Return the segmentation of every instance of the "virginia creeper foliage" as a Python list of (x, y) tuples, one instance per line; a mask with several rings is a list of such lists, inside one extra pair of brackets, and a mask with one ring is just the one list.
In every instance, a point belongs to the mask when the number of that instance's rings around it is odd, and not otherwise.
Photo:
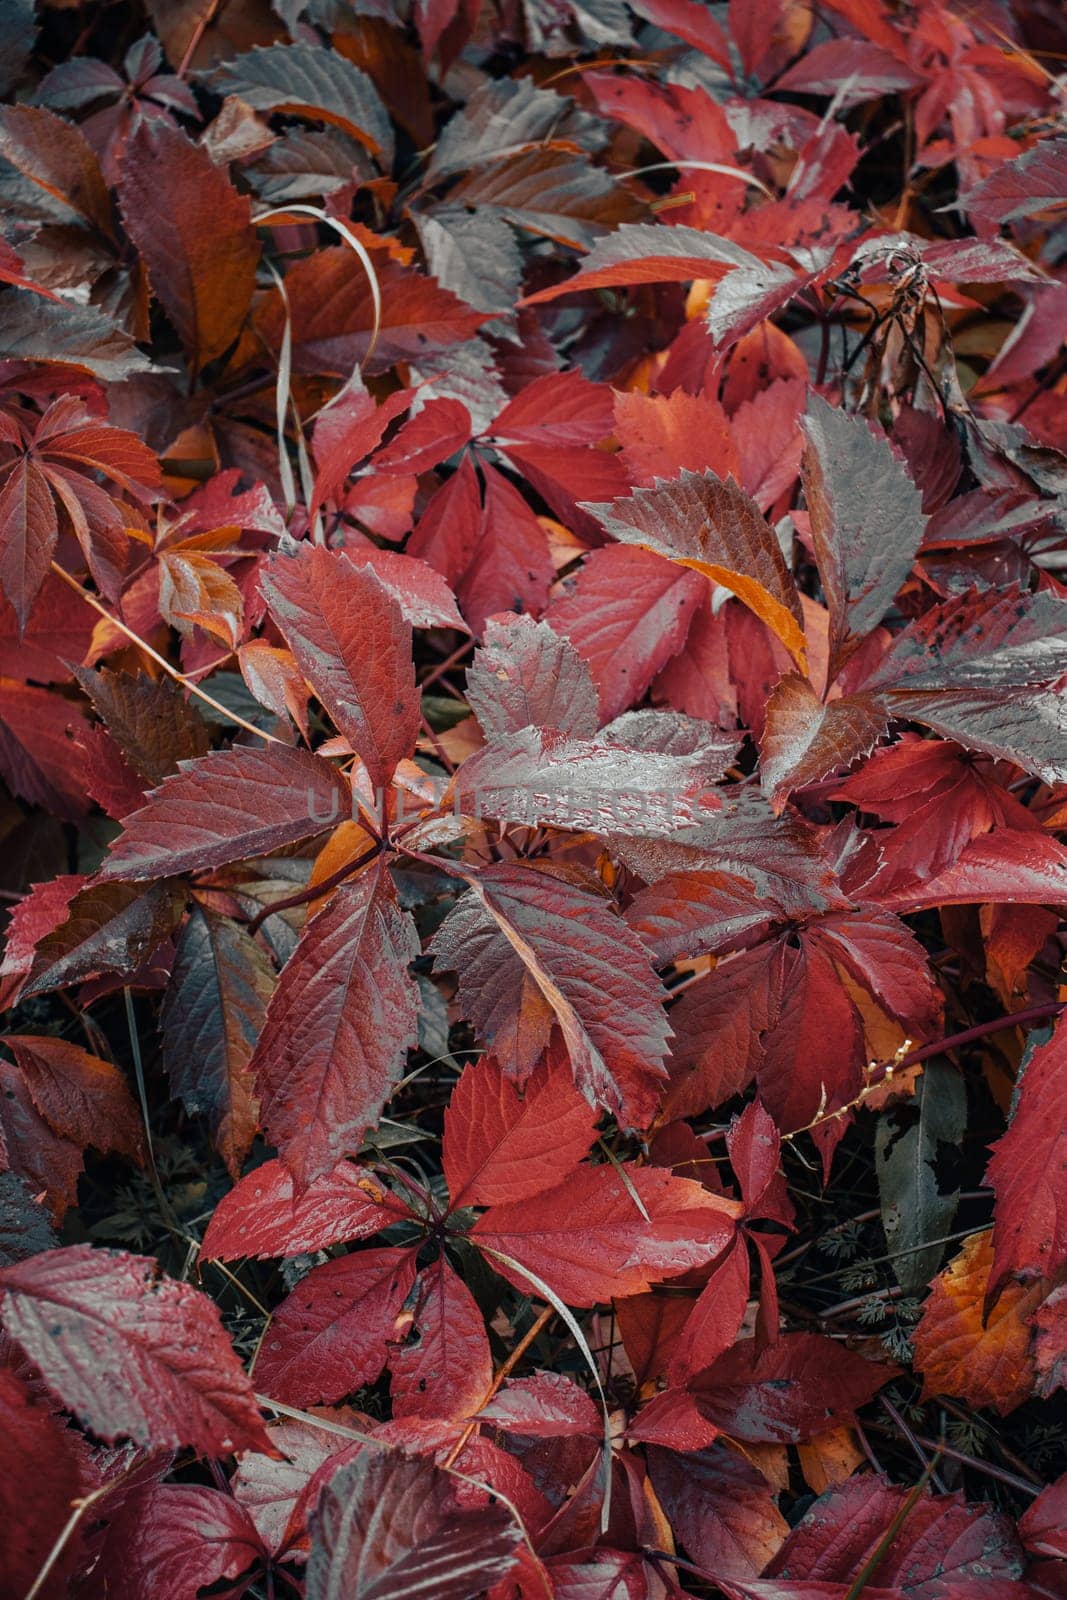
[(1054, 0), (118, 0), (14, 0), (0, 9), (0, 900), (0, 1600), (275, 1600), (1062, 1600), (1067, 1593), (1067, 1457), (1052, 1414), (1067, 1376), (1067, 357), (1067, 25)]

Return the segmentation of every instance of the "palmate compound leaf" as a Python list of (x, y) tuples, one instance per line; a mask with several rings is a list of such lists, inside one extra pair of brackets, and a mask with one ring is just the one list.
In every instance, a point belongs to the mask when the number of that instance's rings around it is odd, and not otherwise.
[(335, 1401), (379, 1377), (388, 1359), (387, 1342), (416, 1277), (416, 1250), (389, 1247), (352, 1252), (314, 1267), (275, 1311), (256, 1363), (256, 1383), (272, 1397), (297, 1406)]
[(0, 1322), (52, 1391), (91, 1431), (107, 1441), (122, 1437), (162, 1451), (188, 1445), (204, 1455), (221, 1456), (246, 1447), (272, 1452), (248, 1380), (223, 1330), (213, 1301), (190, 1285), (159, 1275), (156, 1260), (77, 1244), (45, 1253), (0, 1271)]
[(456, 805), (463, 813), (527, 826), (546, 825), (556, 827), (651, 836), (669, 835), (689, 827), (721, 807), (714, 788), (737, 750), (736, 738), (716, 737), (709, 728), (704, 742), (694, 750), (676, 754), (627, 748), (623, 730), (615, 737), (609, 729), (598, 739), (583, 740), (531, 726), (511, 735), (496, 737), (461, 765), (450, 789)]
[(261, 245), (251, 219), (250, 200), (233, 187), (224, 168), (215, 164), (205, 146), (195, 144), (177, 126), (166, 120), (144, 119), (125, 145), (118, 189), (124, 224), (147, 267), (152, 287), (179, 335), (194, 372), (221, 355), (238, 336), (251, 302)]
[(682, 472), (678, 477), (605, 504), (585, 505), (612, 537), (623, 543), (637, 545), (701, 574), (728, 589), (769, 626), (801, 667), (806, 663), (803, 618), (797, 591), (775, 534), (755, 504), (732, 478), (720, 479), (714, 472)]
[(100, 873), (104, 879), (136, 881), (216, 867), (251, 858), (312, 837), (348, 815), (353, 801), (347, 780), (323, 759), (308, 752), (275, 743), (261, 747), (235, 747), (212, 752), (197, 760), (181, 762), (177, 772), (148, 794), (144, 807), (128, 816)]
[(457, 1484), (442, 1469), (392, 1450), (365, 1450), (329, 1480), (311, 1520), (312, 1546), (307, 1572), (307, 1600), (449, 1600), (465, 1600), (486, 1590), (510, 1571), (523, 1531), (507, 1508), (491, 1500), (473, 1505), (456, 1501)]
[(264, 951), (235, 921), (195, 906), (181, 932), (161, 1016), (164, 1061), (173, 1095), (181, 1099), (187, 1111), (209, 1117), (215, 1143), (233, 1178), (238, 1175), (256, 1132), (257, 1118), (249, 1064), (274, 985), (274, 971)]
[(442, 1161), (453, 1208), (468, 1205), (496, 1205), (523, 1201), (559, 1183), (581, 1162), (595, 1139), (596, 1113), (577, 1089), (563, 1050), (551, 1049), (519, 1089), (492, 1054), (466, 1068), (454, 1090), (445, 1114)]
[(863, 418), (849, 414), (812, 393), (806, 415), (799, 420), (807, 441), (802, 463), (802, 475), (814, 546), (830, 617), (832, 662), (836, 661), (849, 634), (858, 641), (877, 627), (909, 572), (923, 538), (927, 519), (921, 512), (921, 496), (902, 461), (894, 455), (887, 441), (873, 433)]
[(335, 891), (322, 910), (309, 921), (275, 988), (250, 1068), (261, 1100), (263, 1125), (301, 1191), (333, 1169), (342, 1156), (358, 1152), (366, 1130), (376, 1123), (417, 1033), (418, 989), (407, 968), (421, 951), (411, 914), (401, 909), (387, 869), (378, 862)]
[(494, 1206), (480, 1217), (469, 1237), (488, 1252), (492, 1266), (523, 1292), (530, 1292), (529, 1272), (541, 1277), (567, 1304), (585, 1306), (646, 1291), (652, 1283), (709, 1263), (730, 1244), (739, 1206), (688, 1179), (678, 1178), (663, 1169), (626, 1164), (578, 1167), (561, 1185), (530, 1200)]
[(271, 1160), (251, 1171), (226, 1194), (215, 1209), (201, 1245), (201, 1258), (229, 1260), (245, 1257), (264, 1259), (314, 1253), (336, 1243), (368, 1237), (409, 1214), (408, 1210), (368, 1172), (345, 1160), (297, 1194), (291, 1173), (280, 1160)]
[(276, 556), (262, 581), (263, 592), (300, 668), (339, 731), (366, 766), (373, 787), (385, 788), (398, 762), (412, 753), (419, 724), (420, 709), (411, 650), (411, 626), (404, 619), (399, 605), (370, 567), (355, 567), (342, 553), (304, 545), (297, 554)]
[(578, 1087), (591, 1104), (603, 1105), (632, 1126), (645, 1126), (656, 1109), (669, 1030), (662, 1006), (665, 993), (639, 940), (603, 897), (550, 872), (503, 865), (483, 870), (437, 932), (431, 947), (439, 966), (459, 973), (458, 1000), (465, 1013), (520, 1083), (528, 1077), (558, 1023)]
[(1061, 1019), (1048, 1042), (1038, 1045), (1026, 1060), (1016, 1090), (1015, 1103), (1007, 1132), (994, 1144), (986, 1178), (997, 1194), (993, 1234), (994, 1262), (989, 1288), (996, 1291), (1010, 1273), (1028, 1281), (1041, 1277), (1051, 1278), (1067, 1263), (1067, 1131), (1062, 1113), (1067, 1087), (1067, 1029)]
[(968, 1238), (945, 1270), (934, 1280), (913, 1337), (916, 1367), (924, 1376), (924, 1398), (940, 1394), (955, 1396), (975, 1408), (989, 1406), (1004, 1416), (1030, 1396), (1037, 1378), (1031, 1353), (1031, 1330), (1028, 1320), (1040, 1300), (1040, 1291), (1009, 1282), (991, 1308), (988, 1301), (994, 1266), (994, 1236), (987, 1230)]

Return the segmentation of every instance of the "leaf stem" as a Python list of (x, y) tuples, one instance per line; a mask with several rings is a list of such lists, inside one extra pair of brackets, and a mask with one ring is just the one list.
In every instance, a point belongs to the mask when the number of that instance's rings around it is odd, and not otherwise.
[(381, 853), (383, 846), (380, 838), (366, 851), (345, 863), (326, 878), (278, 900), (264, 905), (249, 922), (246, 930), (250, 936), (254, 936), (266, 918), (276, 913), (305, 903), (328, 892), (361, 867), (367, 864)]
[[(531, 1344), (555, 1314), (551, 1304), (545, 1306), (535, 1321), (511, 1352), (495, 1374), (478, 1407), (479, 1413), (490, 1402), (514, 1369)], [(459, 1438), (442, 1464), (446, 1470), (451, 1468), (479, 1423), (476, 1415), (466, 1425)]]

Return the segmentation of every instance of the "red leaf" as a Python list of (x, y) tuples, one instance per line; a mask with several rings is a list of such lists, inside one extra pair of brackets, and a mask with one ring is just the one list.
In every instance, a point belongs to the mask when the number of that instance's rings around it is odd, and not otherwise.
[(76, 703), (50, 691), (10, 679), (0, 678), (0, 773), (13, 794), (70, 821), (83, 816), (89, 808), (78, 737), (86, 727), (82, 711)]
[(315, 1253), (337, 1243), (365, 1238), (407, 1215), (406, 1209), (367, 1172), (345, 1160), (296, 1195), (291, 1174), (283, 1162), (273, 1159), (254, 1169), (231, 1189), (217, 1205), (200, 1249), (203, 1259), (271, 1258)]
[(46, 480), (32, 458), (25, 456), (12, 467), (0, 491), (0, 590), (15, 611), (21, 636), (25, 629), (35, 602), (46, 579), (58, 539), (58, 523), (55, 505)]
[(996, 1192), (993, 1270), (989, 1288), (994, 1291), (1010, 1273), (1028, 1280), (1053, 1277), (1067, 1260), (1067, 1134), (1060, 1111), (1067, 1091), (1067, 1028), (1058, 1023), (1050, 1040), (1036, 1048), (1024, 1066), (1008, 1131), (993, 1145), (986, 1179)]
[(481, 1309), (442, 1251), (435, 1262), (420, 1273), (416, 1286), (411, 1325), (407, 1341), (390, 1352), (391, 1390), (394, 1417), (415, 1416), (463, 1420), (477, 1412), (492, 1383), (493, 1365)]
[(268, 1554), (247, 1510), (231, 1495), (200, 1484), (154, 1484), (131, 1496), (109, 1528), (108, 1552), (115, 1547), (114, 1567), (109, 1572), (106, 1553), (104, 1561), (108, 1594), (118, 1600), (139, 1600), (150, 1594), (154, 1600), (186, 1600), (189, 1595), (227, 1579), (234, 1579), (263, 1562)]
[(491, 1055), (466, 1068), (454, 1090), (446, 1114), (441, 1158), (453, 1206), (510, 1204), (525, 1200), (561, 1182), (585, 1157), (595, 1138), (596, 1113), (575, 1087), (568, 1063), (550, 1050), (520, 1090)]
[(0, 675), (28, 678), (40, 684), (68, 682), (71, 665), (81, 662), (88, 652), (93, 630), (93, 613), (87, 605), (54, 575), (48, 575), (20, 634), (19, 620), (10, 604), (0, 596)]
[(763, 1058), (757, 1071), (760, 1097), (780, 1129), (791, 1132), (804, 1127), (824, 1113), (849, 1104), (860, 1091), (865, 1053), (860, 1015), (840, 980), (831, 959), (818, 946), (804, 944), (799, 950), (787, 951), (783, 986), (775, 1024), (763, 1037)]
[(530, 1438), (582, 1437), (598, 1440), (602, 1437), (603, 1425), (600, 1411), (595, 1401), (570, 1378), (561, 1373), (539, 1372), (530, 1377), (510, 1380), (479, 1414), (507, 1432)]
[(83, 1149), (91, 1144), (101, 1151), (118, 1151), (139, 1162), (143, 1162), (143, 1134), (141, 1118), (120, 1070), (68, 1041), (50, 1036), (6, 1035), (3, 1042), (13, 1055), (24, 1077), (35, 1105), (56, 1134)]
[(1035, 1554), (1067, 1560), (1067, 1474), (1044, 1488), (1023, 1514), (1019, 1522), (1019, 1531), (1027, 1548)]
[(819, 42), (777, 80), (777, 86), (794, 93), (839, 96), (837, 103), (847, 108), (921, 86), (924, 78), (895, 55), (873, 43), (854, 39), (832, 39)]
[(683, 470), (699, 473), (710, 470), (721, 478), (740, 478), (739, 456), (727, 417), (719, 402), (678, 389), (668, 396), (621, 392), (615, 396), (615, 428), (622, 447), (622, 456), (634, 485), (651, 486), (656, 480), (676, 478)]
[(426, 562), (398, 552), (349, 544), (346, 550), (346, 558), (353, 566), (370, 568), (379, 581), (398, 603), (405, 621), (413, 627), (449, 627), (464, 632), (470, 632), (457, 608), (455, 598), (445, 579)]
[(818, 1334), (783, 1334), (773, 1346), (760, 1351), (755, 1340), (740, 1341), (690, 1384), (704, 1416), (725, 1432), (742, 1441), (788, 1443), (814, 1438), (848, 1419), (897, 1373), (891, 1366), (877, 1366)]
[(601, 505), (587, 505), (612, 537), (653, 551), (726, 587), (772, 629), (802, 667), (805, 659), (803, 618), (798, 595), (775, 535), (753, 502), (731, 478), (723, 480), (707, 471), (701, 474), (682, 471), (674, 481), (636, 490), (628, 498)]
[(455, 586), (461, 607), (474, 633), (480, 635), (489, 616), (504, 611), (526, 612), (537, 615), (544, 609), (554, 573), (543, 528), (525, 499), (508, 479), (494, 467), (482, 464), (485, 494), (479, 534), (469, 565)]
[(365, 764), (375, 789), (386, 786), (398, 762), (412, 754), (419, 723), (419, 706), (411, 654), (411, 634), (398, 605), (370, 569), (354, 567), (342, 554), (305, 546), (296, 557), (277, 556), (262, 581), (264, 593), (299, 665), (338, 729)]
[[(882, 1589), (926, 1600), (984, 1594), (988, 1584), (990, 1600), (999, 1600), (1003, 1592), (998, 1581), (1012, 1578), (1019, 1570), (1019, 1549), (1006, 1517), (987, 1506), (966, 1507), (959, 1495), (931, 1495), (928, 1491), (914, 1504), (886, 1550), (875, 1577)], [(804, 1582), (822, 1581), (849, 1584), (875, 1553), (909, 1495), (906, 1488), (887, 1484), (883, 1479), (869, 1476), (854, 1478), (820, 1498), (792, 1531), (766, 1573)]]
[[(492, 1265), (525, 1293), (531, 1292), (530, 1272), (543, 1279), (567, 1303), (580, 1306), (643, 1292), (651, 1283), (708, 1263), (730, 1242), (735, 1206), (688, 1180), (676, 1178), (665, 1171), (628, 1164), (619, 1171), (613, 1165), (579, 1167), (563, 1185), (538, 1196), (536, 1205), (520, 1202), (495, 1206), (478, 1219), (470, 1237), (478, 1244), (516, 1261), (525, 1273), (490, 1255)], [(576, 1215), (583, 1219), (580, 1230), (573, 1225)]]
[(756, 1467), (742, 1454), (719, 1443), (707, 1449), (683, 1455), (656, 1447), (649, 1450), (649, 1469), (654, 1489), (672, 1525), (692, 1557), (717, 1578), (743, 1578), (757, 1575), (777, 1552), (789, 1527), (775, 1505), (774, 1491)]
[(158, 1450), (187, 1445), (208, 1456), (227, 1455), (240, 1448), (270, 1448), (249, 1383), (226, 1337), (213, 1302), (190, 1285), (158, 1276), (157, 1262), (149, 1258), (79, 1245), (48, 1252), (0, 1271), (0, 1316), (6, 1329), (63, 1404), (104, 1440), (125, 1436)]
[(766, 706), (766, 719), (761, 745), (761, 785), (774, 810), (780, 814), (792, 792), (818, 782), (852, 764), (857, 758), (868, 754), (886, 729), (887, 715), (870, 696), (848, 696), (824, 703), (807, 680), (794, 673), (781, 678)]
[[(376, 255), (375, 268), (382, 297), (382, 316), (373, 354), (368, 354), (375, 323), (374, 307), (364, 269), (347, 246), (320, 248), (286, 272), (285, 283), (291, 317), (294, 370), (302, 373), (335, 375), (347, 381), (356, 366), (371, 374), (386, 370), (395, 363), (420, 361), (469, 339), (487, 318), (486, 312), (473, 309), (431, 277)], [(280, 296), (269, 297), (256, 319), (264, 337), (274, 348), (280, 348), (286, 317)]]
[(401, 910), (386, 870), (376, 865), (338, 889), (307, 926), (274, 991), (250, 1069), (262, 1102), (263, 1124), (301, 1190), (331, 1170), (342, 1156), (358, 1152), (367, 1128), (375, 1125), (416, 1034), (418, 991), (406, 968), (420, 951), (410, 914)]
[(247, 859), (314, 836), (348, 813), (352, 799), (345, 779), (316, 755), (276, 743), (263, 747), (235, 747), (212, 752), (198, 760), (181, 762), (179, 771), (149, 793), (143, 808), (127, 817), (100, 875), (125, 881), (175, 875)]
[(671, 1116), (693, 1117), (718, 1106), (747, 1087), (762, 1061), (761, 1035), (776, 1022), (781, 998), (783, 950), (776, 942), (767, 942), (717, 965), (713, 972), (687, 990), (669, 1015), (674, 1032), (670, 1062), (671, 1084), (665, 1104)]
[(591, 1104), (605, 1104), (633, 1125), (646, 1125), (654, 1109), (669, 1030), (660, 1004), (664, 992), (639, 941), (604, 900), (552, 875), (521, 867), (498, 866), (482, 872), (439, 930), (431, 947), (440, 965), (459, 972), (459, 1003), (503, 1060), (513, 1055), (516, 1079), (524, 1081), (558, 1023), (567, 1047), (576, 1083)]
[[(13, 1371), (0, 1368), (0, 1513), (5, 1525), (4, 1592), (13, 1598), (27, 1594), (53, 1551), (77, 1498), (92, 1488), (92, 1473), (82, 1439), (45, 1404), (31, 1397)], [(60, 1550), (45, 1596), (59, 1598), (84, 1554), (77, 1537)]]
[(257, 1382), (271, 1396), (297, 1406), (337, 1400), (366, 1383), (374, 1382), (385, 1366), (388, 1354), (386, 1344), (415, 1277), (415, 1251), (384, 1248), (344, 1255), (313, 1268), (275, 1312), (260, 1351), (256, 1369)]
[(428, 1463), (412, 1460), (394, 1451), (365, 1451), (330, 1479), (312, 1521), (313, 1545), (307, 1573), (308, 1600), (326, 1600), (341, 1593), (349, 1600), (420, 1600), (431, 1591), (435, 1600), (467, 1600), (509, 1572), (522, 1533), (508, 1510), (500, 1504), (480, 1504), (464, 1509), (457, 1506), (454, 1480)]
[(260, 250), (247, 196), (238, 193), (204, 147), (193, 144), (177, 127), (166, 121), (144, 119), (126, 144), (118, 190), (125, 226), (147, 265), (151, 284), (179, 335), (195, 372), (221, 355), (237, 337), (251, 302)]
[(741, 1327), (748, 1301), (750, 1276), (747, 1245), (740, 1234), (713, 1268), (706, 1284), (691, 1310), (674, 1351), (668, 1369), (668, 1376), (674, 1382), (684, 1383), (687, 1378), (711, 1365), (732, 1346)]
[(640, 700), (657, 674), (682, 647), (695, 612), (710, 601), (708, 586), (697, 573), (682, 569), (644, 549), (610, 546), (590, 553), (569, 590), (553, 601), (545, 618), (555, 631), (567, 637), (588, 664), (599, 693), (601, 718), (609, 721)]

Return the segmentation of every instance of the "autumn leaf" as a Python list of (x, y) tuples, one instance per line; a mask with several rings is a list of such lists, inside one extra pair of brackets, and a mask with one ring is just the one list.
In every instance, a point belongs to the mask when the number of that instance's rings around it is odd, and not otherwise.
[(1020, 1285), (1007, 1285), (991, 1309), (987, 1306), (994, 1260), (992, 1231), (985, 1230), (970, 1237), (946, 1269), (934, 1281), (914, 1336), (916, 1365), (923, 1374), (926, 1394), (942, 1393), (956, 1396), (975, 1406), (990, 1406), (1004, 1416), (1029, 1396), (1035, 1381), (1027, 1318), (1040, 1296)]

